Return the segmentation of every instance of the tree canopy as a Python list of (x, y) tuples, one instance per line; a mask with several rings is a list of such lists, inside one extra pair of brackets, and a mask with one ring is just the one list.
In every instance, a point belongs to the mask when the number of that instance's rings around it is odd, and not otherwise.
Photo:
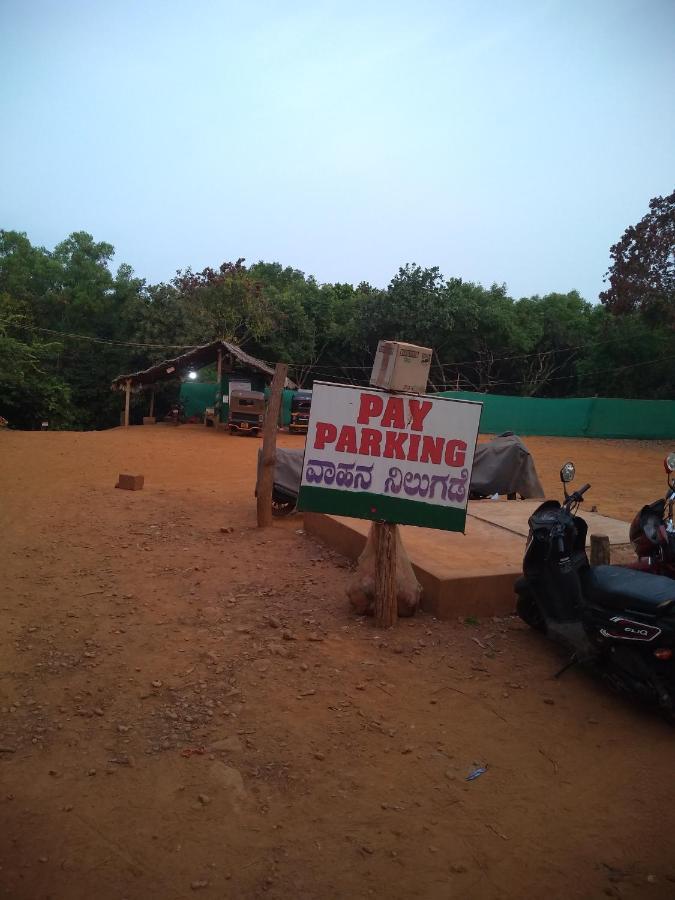
[(670, 328), (675, 328), (675, 190), (668, 197), (654, 197), (649, 204), (649, 212), (636, 225), (628, 227), (619, 241), (610, 248), (612, 263), (608, 272), (609, 288), (600, 294), (601, 301), (614, 313), (623, 314), (641, 311), (663, 320)]
[[(289, 362), (293, 379), (306, 388), (316, 379), (366, 384), (379, 338), (400, 339), (434, 348), (429, 390), (459, 389), (531, 396), (605, 396), (673, 398), (675, 390), (672, 361), (675, 356), (675, 194), (650, 201), (650, 212), (611, 248), (610, 286), (595, 306), (574, 291), (513, 299), (504, 285), (482, 286), (412, 263), (401, 266), (384, 289), (367, 284), (318, 283), (314, 277), (280, 263), (260, 261), (248, 266), (243, 258), (197, 272), (187, 269), (161, 284), (148, 284), (125, 263), (112, 270), (114, 248), (84, 232), (74, 232), (51, 251), (32, 244), (26, 234), (0, 230), (0, 412), (13, 427), (36, 428), (45, 417), (56, 427), (101, 428), (119, 424), (120, 404), (109, 383), (121, 373), (141, 369), (190, 347), (222, 336), (262, 359)], [(178, 392), (178, 383), (164, 386), (158, 400), (159, 412)]]

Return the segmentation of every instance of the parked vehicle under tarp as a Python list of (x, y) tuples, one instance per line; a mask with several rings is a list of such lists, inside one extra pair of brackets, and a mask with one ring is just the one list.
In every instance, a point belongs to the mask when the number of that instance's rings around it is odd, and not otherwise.
[[(276, 447), (272, 501), (272, 512), (274, 516), (282, 516), (291, 513), (295, 508), (297, 501), (301, 479), (304, 456), (304, 450), (288, 449)], [(261, 472), (262, 458), (262, 449), (259, 448), (256, 487), (256, 495)]]
[(519, 437), (512, 432), (504, 432), (487, 443), (476, 446), (470, 488), (470, 498), (490, 497), (496, 494), (512, 497), (519, 495), (522, 499), (544, 498), (544, 491), (537, 474), (533, 459), (528, 449)]

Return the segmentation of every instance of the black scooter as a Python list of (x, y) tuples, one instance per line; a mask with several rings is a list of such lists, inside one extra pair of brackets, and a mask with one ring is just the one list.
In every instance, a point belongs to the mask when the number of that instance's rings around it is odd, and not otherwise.
[(587, 523), (576, 513), (590, 484), (568, 495), (567, 485), (575, 476), (574, 463), (566, 463), (559, 474), (564, 487), (564, 503), (549, 499), (539, 506), (529, 519), (529, 532), (523, 564), (523, 575), (516, 583), (517, 613), (527, 624), (567, 647), (572, 653), (571, 659), (556, 677), (576, 663), (589, 665), (616, 689), (660, 707), (675, 723), (675, 580), (661, 576), (612, 565), (590, 567), (586, 551)]

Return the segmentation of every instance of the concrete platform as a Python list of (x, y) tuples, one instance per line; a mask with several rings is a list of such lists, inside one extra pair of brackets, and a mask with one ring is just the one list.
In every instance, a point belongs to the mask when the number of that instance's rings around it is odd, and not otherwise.
[[(527, 521), (533, 510), (539, 505), (538, 501), (473, 501), (469, 503), (466, 535), (410, 526), (401, 526), (401, 536), (423, 591), (422, 607), (437, 618), (446, 619), (471, 615), (479, 617), (509, 614), (513, 612), (515, 601), (513, 586), (520, 574), (528, 529)], [(369, 521), (314, 513), (304, 513), (305, 530), (348, 558), (357, 559), (364, 548), (371, 523)], [(611, 545), (625, 545), (628, 541), (628, 523), (595, 514), (584, 513), (590, 533), (608, 535)]]
[[(540, 500), (512, 501), (495, 501), (483, 500), (481, 501), (471, 501), (468, 506), (468, 516), (491, 524), (501, 529), (526, 537), (528, 533), (528, 519), (540, 504)], [(603, 535), (609, 537), (610, 545), (619, 546), (629, 544), (629, 524), (620, 520), (614, 519), (595, 513), (588, 512), (581, 506), (580, 513), (588, 525), (587, 546), (590, 546), (590, 534)]]

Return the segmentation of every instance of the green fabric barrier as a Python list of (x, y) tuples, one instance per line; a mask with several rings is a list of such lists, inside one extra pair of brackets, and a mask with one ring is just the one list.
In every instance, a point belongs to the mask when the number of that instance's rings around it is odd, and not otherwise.
[(202, 415), (207, 407), (213, 407), (218, 396), (217, 383), (197, 382), (183, 382), (181, 385), (179, 399), (183, 406), (186, 419), (196, 415)]
[(587, 431), (588, 437), (606, 437), (644, 439), (675, 439), (675, 402), (660, 400), (627, 400), (603, 398), (596, 398), (591, 401)]
[(675, 439), (675, 401), (628, 400), (605, 398), (537, 398), (448, 391), (439, 395), (465, 400), (481, 401), (483, 406), (480, 428), (481, 433), (497, 434), (507, 431), (528, 435), (638, 439)]
[[(280, 420), (279, 424), (283, 427), (287, 427), (290, 423), (291, 419), (291, 407), (292, 399), (295, 393), (293, 390), (284, 388), (282, 392), (282, 401), (280, 413)], [(269, 401), (270, 391), (269, 386), (266, 386), (264, 392), (266, 401)]]

